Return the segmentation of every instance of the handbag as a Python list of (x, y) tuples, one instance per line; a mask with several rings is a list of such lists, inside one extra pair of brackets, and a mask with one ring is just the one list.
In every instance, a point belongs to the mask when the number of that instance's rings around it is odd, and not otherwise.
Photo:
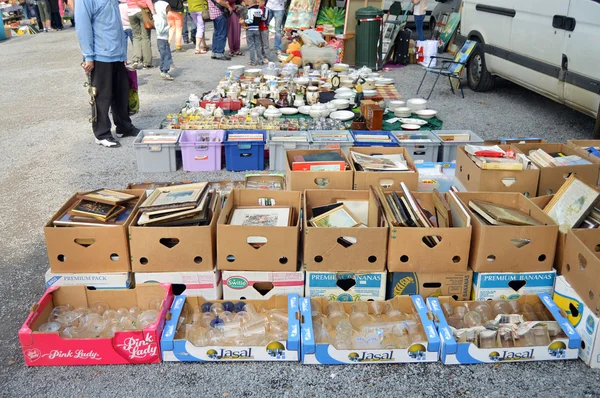
[(210, 16), (209, 11), (210, 10), (206, 9), (202, 11), (202, 17), (204, 21), (210, 21)]
[(128, 110), (130, 115), (137, 113), (139, 110), (139, 103), (138, 86), (137, 71), (132, 69), (127, 68), (128, 81), (129, 85), (129, 89)]
[(151, 13), (149, 9), (148, 8), (144, 8), (140, 11), (142, 12), (142, 16), (143, 24), (145, 29), (153, 29), (155, 28), (153, 18)]

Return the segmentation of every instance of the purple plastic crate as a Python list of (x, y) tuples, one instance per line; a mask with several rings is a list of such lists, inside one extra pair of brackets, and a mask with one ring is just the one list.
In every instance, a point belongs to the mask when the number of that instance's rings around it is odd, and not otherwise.
[(186, 130), (181, 133), (180, 142), (183, 165), (183, 169), (187, 171), (210, 171), (221, 170), (221, 156), (224, 132), (223, 130)]

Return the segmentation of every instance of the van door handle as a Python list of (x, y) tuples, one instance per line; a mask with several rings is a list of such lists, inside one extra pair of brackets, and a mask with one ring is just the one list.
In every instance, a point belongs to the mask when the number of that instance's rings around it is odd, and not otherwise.
[(576, 24), (576, 20), (573, 18), (561, 15), (555, 15), (553, 18), (552, 25), (555, 29), (559, 29), (569, 31), (571, 32), (574, 31)]

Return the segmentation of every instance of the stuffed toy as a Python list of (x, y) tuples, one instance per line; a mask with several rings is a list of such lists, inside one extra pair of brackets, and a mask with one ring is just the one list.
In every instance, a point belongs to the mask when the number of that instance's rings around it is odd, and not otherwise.
[(301, 53), (301, 45), (296, 41), (292, 41), (294, 42), (290, 43), (286, 52), (289, 56), (284, 60), (282, 62), (282, 67), (288, 63), (295, 63), (298, 67), (302, 67), (303, 65)]

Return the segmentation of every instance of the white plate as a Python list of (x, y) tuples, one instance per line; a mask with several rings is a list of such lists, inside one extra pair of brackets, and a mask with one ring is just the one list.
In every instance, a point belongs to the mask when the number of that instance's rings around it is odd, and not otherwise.
[(415, 112), (418, 116), (424, 119), (430, 119), (436, 116), (437, 112), (437, 111), (429, 109), (425, 109), (423, 110), (419, 110)]
[(298, 109), (296, 108), (290, 107), (286, 107), (284, 108), (280, 108), (280, 112), (281, 111), (283, 115), (293, 115), (298, 113)]
[(343, 121), (347, 121), (353, 119), (355, 115), (355, 113), (350, 111), (342, 110), (341, 111), (337, 111), (333, 112), (328, 116), (331, 117), (329, 118)]
[(406, 124), (424, 125), (429, 124), (425, 120), (409, 118), (401, 118), (400, 121), (401, 123)]
[(310, 112), (311, 107), (309, 106), (302, 106), (298, 108), (298, 111), (303, 114), (308, 115)]
[(411, 131), (415, 131), (420, 129), (421, 127), (420, 125), (414, 124), (402, 124), (401, 126), (402, 130)]
[(387, 85), (392, 84), (394, 83), (394, 79), (388, 78), (376, 78), (375, 81), (377, 85)]
[(335, 99), (330, 102), (330, 103), (334, 105), (337, 109), (342, 110), (348, 108), (349, 104), (349, 100), (343, 99)]
[(351, 99), (356, 95), (352, 92), (344, 92), (342, 93), (336, 94), (334, 97), (334, 99), (338, 99), (349, 100)]

